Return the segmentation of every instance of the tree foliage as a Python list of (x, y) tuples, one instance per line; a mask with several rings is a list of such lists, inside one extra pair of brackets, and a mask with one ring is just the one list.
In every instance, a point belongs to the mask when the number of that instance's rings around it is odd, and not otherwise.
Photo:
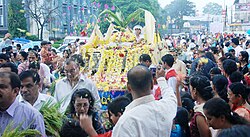
[(205, 14), (220, 15), (221, 15), (222, 11), (222, 6), (216, 3), (210, 2), (204, 7), (203, 8), (203, 13)]
[(160, 6), (157, 0), (128, 0), (124, 1), (126, 0), (112, 0), (113, 4), (121, 10), (125, 17), (126, 17), (132, 13), (133, 12), (140, 8), (150, 11), (154, 16), (159, 16), (159, 12)]
[[(124, 19), (126, 18), (132, 13), (141, 8), (149, 11), (154, 15), (156, 19), (161, 16), (160, 15), (159, 12), (161, 8), (158, 2), (158, 0), (93, 0), (93, 2), (100, 3), (99, 8), (98, 8), (100, 13), (105, 10), (110, 10), (114, 12), (115, 13), (116, 11), (121, 12)], [(101, 16), (100, 19), (102, 21), (98, 23), (100, 27), (102, 32), (105, 33), (109, 25), (109, 23), (105, 18), (105, 16)], [(133, 18), (134, 21), (131, 22), (129, 26), (132, 27), (138, 24), (143, 25), (144, 20), (144, 16), (142, 13), (141, 15), (136, 17), (137, 18)], [(115, 8), (116, 9), (112, 9), (113, 5)], [(103, 29), (104, 27), (104, 31)]]
[(8, 28), (9, 34), (10, 32), (13, 36), (14, 37), (20, 37), (24, 34), (18, 30), (18, 28), (24, 30), (28, 29), (27, 28), (26, 21), (26, 17), (25, 19), (22, 5), (22, 0), (9, 0), (8, 11)]
[(193, 16), (195, 13), (195, 7), (194, 3), (188, 0), (175, 0), (170, 3), (170, 4), (165, 6), (164, 11), (165, 16), (168, 17), (168, 16), (172, 19), (170, 20), (174, 20), (174, 23), (180, 27), (181, 29), (182, 27), (184, 22), (183, 21), (183, 16)]
[[(42, 40), (43, 38), (43, 33), (45, 25), (46, 25), (51, 21), (53, 17), (58, 16), (59, 16), (59, 9), (58, 11), (59, 6), (54, 4), (55, 2), (56, 4), (55, 0), (42, 0), (44, 1), (38, 0), (26, 0), (26, 11), (35, 22), (37, 23), (38, 29), (39, 38)], [(40, 31), (40, 35), (39, 33)]]

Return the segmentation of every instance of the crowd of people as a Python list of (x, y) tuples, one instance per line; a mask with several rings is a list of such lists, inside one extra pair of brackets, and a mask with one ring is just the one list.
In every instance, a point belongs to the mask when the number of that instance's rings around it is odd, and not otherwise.
[[(0, 56), (0, 136), (2, 135), (9, 124), (13, 122), (13, 128), (17, 127), (21, 124), (21, 130), (27, 129), (36, 129), (44, 136), (48, 136), (45, 131), (46, 124), (42, 115), (39, 111), (44, 103), (49, 102), (53, 104), (59, 103), (61, 107), (57, 110), (66, 115), (66, 119), (62, 119), (63, 124), (59, 133), (61, 137), (76, 137), (80, 136), (101, 137), (202, 137), (248, 137), (250, 136), (250, 66), (249, 61), (250, 41), (246, 41), (245, 35), (222, 35), (213, 37), (205, 36), (199, 36), (200, 40), (193, 37), (173, 38), (169, 36), (165, 38), (167, 52), (161, 58), (160, 64), (152, 64), (151, 56), (147, 54), (142, 54), (138, 60), (138, 65), (130, 69), (127, 75), (127, 89), (128, 93), (123, 96), (118, 97), (108, 104), (107, 111), (108, 118), (112, 125), (112, 129), (107, 129), (103, 124), (103, 117), (100, 116), (101, 110), (101, 104), (98, 90), (95, 84), (81, 69), (85, 62), (77, 50), (81, 44), (77, 41), (67, 47), (63, 52), (63, 57), (59, 56), (52, 48), (50, 42), (42, 41), (40, 47), (37, 46), (27, 52), (21, 50), (21, 45), (3, 47)], [(54, 90), (51, 92), (52, 83), (56, 80)]]

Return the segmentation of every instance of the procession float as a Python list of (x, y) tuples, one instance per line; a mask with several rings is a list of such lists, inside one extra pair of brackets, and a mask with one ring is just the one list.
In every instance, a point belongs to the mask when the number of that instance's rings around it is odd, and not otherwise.
[[(95, 26), (88, 42), (81, 48), (81, 52), (86, 62), (85, 66), (83, 70), (96, 84), (99, 90), (99, 94), (101, 99), (102, 109), (105, 110), (109, 102), (114, 98), (121, 95), (125, 94), (126, 90), (127, 78), (126, 76), (128, 71), (139, 63), (139, 56), (142, 54), (149, 54), (152, 58), (154, 64), (159, 61), (160, 55), (156, 52), (159, 50), (160, 36), (155, 34), (155, 20), (153, 16), (149, 11), (142, 9), (138, 9), (126, 18), (123, 17), (121, 12), (114, 13), (108, 10), (104, 10), (99, 16), (104, 16), (111, 23), (105, 35), (102, 34), (98, 25)], [(133, 29), (129, 28), (129, 24), (138, 16), (143, 15), (145, 19), (144, 27), (136, 25)], [(140, 28), (140, 33), (135, 32)]]

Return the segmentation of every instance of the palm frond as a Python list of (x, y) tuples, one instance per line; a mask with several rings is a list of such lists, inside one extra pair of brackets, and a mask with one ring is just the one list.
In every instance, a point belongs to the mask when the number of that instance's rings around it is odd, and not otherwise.
[(42, 106), (40, 110), (39, 110), (42, 115), (43, 115), (45, 124), (46, 132), (47, 135), (51, 135), (57, 137), (59, 137), (59, 132), (63, 124), (64, 114), (59, 112), (60, 106), (62, 102), (59, 102), (55, 104), (52, 104), (52, 100), (48, 100), (50, 101), (45, 102)]
[(134, 12), (129, 15), (126, 19), (125, 22), (125, 26), (126, 26), (130, 23), (132, 22), (133, 18), (137, 18), (140, 14), (144, 12), (145, 10), (141, 8), (138, 9)]
[(114, 21), (117, 25), (122, 26), (122, 24), (123, 20), (120, 20), (120, 19), (116, 14), (109, 10), (105, 10), (99, 14), (99, 17), (103, 15), (109, 14), (108, 15), (110, 16), (108, 17), (112, 19), (112, 21)]

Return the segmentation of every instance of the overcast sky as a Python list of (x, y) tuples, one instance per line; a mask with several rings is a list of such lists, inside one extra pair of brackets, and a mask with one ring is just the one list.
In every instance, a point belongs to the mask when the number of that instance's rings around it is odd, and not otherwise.
[[(189, 0), (195, 3), (196, 5), (197, 10), (200, 10), (201, 11), (204, 6), (208, 3), (210, 2), (214, 2), (219, 4), (223, 6), (224, 7), (224, 1), (225, 1), (225, 3), (228, 7), (229, 6), (233, 5), (234, 0), (207, 0), (203, 1), (205, 0)], [(158, 0), (161, 6), (161, 7), (165, 7), (167, 4), (172, 3), (170, 2), (174, 0)]]

